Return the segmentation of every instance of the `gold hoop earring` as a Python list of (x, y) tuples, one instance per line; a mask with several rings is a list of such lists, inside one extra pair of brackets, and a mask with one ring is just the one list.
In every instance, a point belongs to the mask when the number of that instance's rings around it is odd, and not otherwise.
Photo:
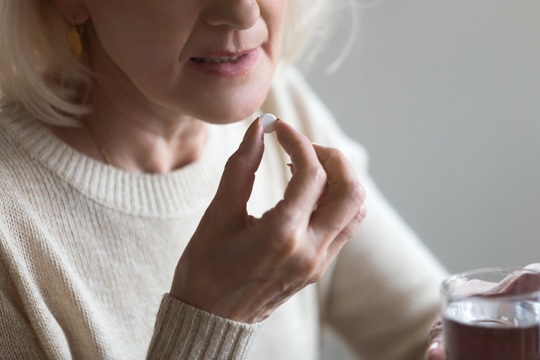
[[(75, 17), (73, 17), (71, 27), (71, 29), (68, 34), (68, 44), (70, 53), (76, 58), (79, 59), (82, 51), (82, 47), (81, 34), (78, 27), (75, 23)], [(82, 27), (80, 31), (82, 32)]]

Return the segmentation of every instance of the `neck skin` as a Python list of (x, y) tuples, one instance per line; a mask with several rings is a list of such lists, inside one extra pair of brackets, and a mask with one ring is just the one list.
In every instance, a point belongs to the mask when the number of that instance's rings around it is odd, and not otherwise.
[(82, 120), (83, 124), (79, 127), (51, 127), (52, 131), (62, 140), (79, 151), (97, 160), (105, 162), (104, 157), (100, 150), (100, 145), (111, 159), (112, 165), (127, 171), (137, 173), (151, 173), (164, 174), (189, 164), (198, 159), (204, 148), (208, 124), (202, 121), (186, 117), (164, 118), (154, 114), (132, 111), (128, 113), (122, 111), (101, 94), (95, 91), (92, 102), (94, 111)]
[(118, 67), (105, 55), (102, 47), (94, 43), (92, 47), (92, 59), (93, 69), (96, 75), (90, 96), (92, 112), (82, 119), (82, 127), (50, 127), (53, 132), (62, 140), (79, 151), (97, 160), (105, 162), (100, 146), (109, 155), (113, 166), (135, 173), (152, 173), (163, 174), (190, 164), (199, 158), (204, 148), (208, 126), (206, 122), (194, 118), (182, 113), (181, 109), (174, 109), (157, 104), (148, 99), (138, 90)]

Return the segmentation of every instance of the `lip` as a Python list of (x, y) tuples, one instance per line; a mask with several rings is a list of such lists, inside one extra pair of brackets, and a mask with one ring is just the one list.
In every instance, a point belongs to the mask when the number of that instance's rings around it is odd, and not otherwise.
[(230, 77), (243, 75), (251, 69), (258, 57), (260, 48), (251, 49), (237, 52), (220, 52), (208, 53), (201, 56), (189, 58), (189, 63), (190, 67), (201, 72), (214, 74), (214, 75)]

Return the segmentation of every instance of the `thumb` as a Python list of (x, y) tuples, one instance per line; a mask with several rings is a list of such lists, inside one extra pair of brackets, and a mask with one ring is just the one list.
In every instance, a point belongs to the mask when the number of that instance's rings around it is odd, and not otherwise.
[[(264, 133), (258, 118), (249, 127), (246, 132), (244, 138), (236, 152), (231, 155), (226, 164), (218, 189), (211, 206), (214, 204), (224, 204), (227, 208), (228, 215), (236, 216), (245, 213), (247, 202), (251, 194), (255, 178), (255, 174), (261, 162), (264, 150)], [(220, 209), (224, 207), (217, 205)]]

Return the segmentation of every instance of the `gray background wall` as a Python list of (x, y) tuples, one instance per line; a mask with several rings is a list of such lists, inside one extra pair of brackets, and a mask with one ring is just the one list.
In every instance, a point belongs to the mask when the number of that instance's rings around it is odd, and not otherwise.
[(371, 8), (360, 8), (360, 0), (352, 0), (358, 10), (360, 28), (352, 51), (337, 72), (328, 75), (322, 71), (341, 48), (350, 29), (348, 17), (341, 18), (341, 34), (333, 42), (334, 46), (325, 47), (321, 59), (306, 72), (310, 81), (349, 134), (363, 144), (370, 154), (372, 174), (387, 197), (450, 271), (496, 265), (523, 265), (540, 259), (540, 0), (385, 0)]
[[(351, 28), (350, 17), (341, 17), (340, 34), (323, 51), (320, 61), (306, 72), (308, 79), (330, 108), (347, 132), (365, 146), (370, 154), (372, 174), (388, 198), (445, 266), (453, 272), (479, 267), (499, 265), (522, 265), (540, 261), (540, 0), (364, 0), (375, 7), (361, 8), (361, 0), (350, 0), (356, 5), (360, 23), (353, 49), (337, 72), (328, 75), (323, 71), (344, 45)], [(324, 357), (328, 359), (352, 359), (351, 355), (330, 335), (325, 337)]]

